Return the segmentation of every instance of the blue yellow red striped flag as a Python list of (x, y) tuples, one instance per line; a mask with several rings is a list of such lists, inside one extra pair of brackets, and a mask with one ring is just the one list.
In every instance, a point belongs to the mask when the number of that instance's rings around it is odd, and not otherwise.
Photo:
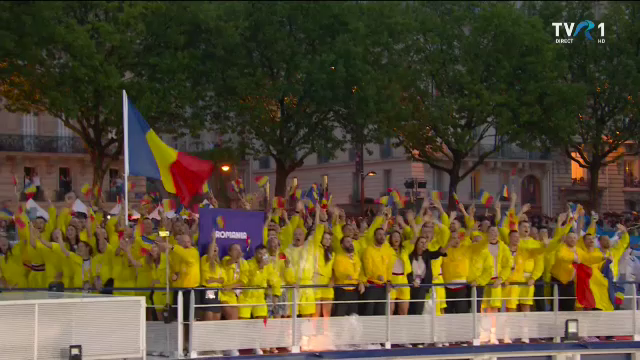
[(255, 178), (255, 182), (261, 187), (264, 187), (269, 181), (269, 177), (267, 176), (258, 176)]
[(127, 147), (125, 151), (128, 169), (126, 169), (129, 175), (140, 176), (161, 180), (167, 192), (177, 194), (182, 203), (189, 204), (192, 197), (202, 192), (204, 185), (213, 172), (213, 163), (205, 161), (178, 151), (166, 145), (150, 127), (143, 117), (125, 94), (125, 124), (127, 132)]
[(493, 202), (493, 197), (489, 192), (485, 191), (483, 191), (480, 198), (481, 203), (487, 207), (491, 206), (491, 205)]

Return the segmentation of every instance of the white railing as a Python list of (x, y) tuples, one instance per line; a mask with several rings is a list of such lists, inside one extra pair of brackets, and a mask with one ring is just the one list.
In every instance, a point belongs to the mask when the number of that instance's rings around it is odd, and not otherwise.
[(121, 297), (65, 293), (31, 292), (3, 292), (0, 296), (0, 339), (0, 360), (31, 359), (37, 360), (69, 358), (69, 347), (73, 345), (81, 345), (83, 359), (103, 359), (146, 358), (146, 348), (145, 303), (143, 297)]
[[(190, 319), (181, 319), (182, 315), (178, 311), (178, 321), (170, 324), (148, 322), (148, 350), (172, 355), (178, 357), (184, 357), (177, 349), (188, 349), (187, 353), (192, 357), (202, 352), (265, 348), (290, 348), (291, 352), (334, 350), (373, 344), (381, 344), (387, 348), (397, 344), (423, 344), (465, 342), (476, 344), (494, 328), (497, 339), (552, 338), (559, 343), (564, 335), (566, 319), (576, 319), (579, 323), (579, 336), (584, 337), (611, 336), (631, 336), (636, 340), (640, 340), (640, 314), (637, 310), (636, 284), (632, 284), (633, 290), (631, 309), (617, 310), (612, 312), (592, 311), (559, 311), (557, 290), (554, 286), (553, 296), (546, 299), (551, 301), (553, 310), (541, 312), (516, 312), (482, 313), (477, 311), (475, 287), (471, 292), (471, 297), (459, 301), (471, 301), (470, 314), (437, 314), (435, 304), (439, 303), (434, 290), (423, 315), (390, 315), (391, 300), (387, 294), (385, 316), (354, 316), (319, 318), (304, 318), (295, 315), (300, 302), (292, 301), (286, 304), (290, 305), (292, 317), (277, 319), (226, 320), (216, 321), (196, 321), (193, 310), (214, 305), (195, 305), (195, 293), (190, 296)], [(178, 294), (177, 309), (182, 309), (182, 293)], [(189, 339), (183, 339), (183, 326), (188, 329)], [(300, 289), (291, 288), (295, 299)], [(246, 306), (251, 304), (230, 305), (225, 304), (216, 306)]]

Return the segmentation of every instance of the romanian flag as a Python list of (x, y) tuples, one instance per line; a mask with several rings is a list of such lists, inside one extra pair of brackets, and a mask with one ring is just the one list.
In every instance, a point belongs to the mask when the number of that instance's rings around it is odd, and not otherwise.
[(380, 198), (376, 201), (376, 202), (385, 206), (388, 206), (389, 202), (389, 196), (384, 196)]
[(141, 236), (142, 241), (141, 246), (140, 252), (142, 256), (149, 254), (152, 246), (153, 246), (154, 242), (153, 240), (145, 236)]
[(274, 197), (273, 202), (273, 208), (282, 209), (285, 207), (285, 202), (284, 198), (280, 197)]
[(301, 200), (302, 196), (302, 190), (296, 188), (295, 193), (294, 191), (294, 196), (296, 200)]
[(37, 191), (37, 189), (35, 185), (31, 185), (24, 190), (24, 191), (26, 195), (27, 199), (32, 199), (35, 195)]
[(99, 186), (94, 189), (93, 188), (94, 195), (96, 198), (100, 198), (102, 194), (102, 190)]
[(487, 208), (490, 207), (493, 202), (493, 196), (490, 195), (489, 192), (485, 191), (483, 191), (481, 196), (480, 199), (481, 203), (487, 207)]
[(177, 194), (182, 203), (189, 204), (192, 197), (202, 192), (204, 185), (211, 175), (214, 168), (212, 163), (177, 151), (165, 144), (151, 128), (125, 94), (125, 123), (127, 127), (127, 139), (128, 149), (125, 149), (128, 160), (128, 175), (141, 176), (161, 180), (166, 191)]
[(432, 191), (431, 193), (431, 197), (433, 201), (442, 201), (443, 199), (443, 193), (438, 191)]
[(317, 204), (318, 200), (317, 185), (313, 184), (310, 188), (306, 193), (305, 198), (309, 200), (313, 205)]
[(170, 199), (163, 199), (162, 203), (163, 207), (163, 210), (165, 214), (169, 213), (171, 211), (175, 210), (176, 206), (175, 201)]
[(323, 198), (321, 202), (321, 208), (326, 210), (327, 209), (331, 206), (332, 196), (332, 195), (327, 193), (323, 195)]
[(584, 264), (573, 264), (576, 271), (575, 279), (576, 289), (576, 300), (583, 308), (588, 309), (593, 309), (596, 305), (595, 299), (592, 291), (590, 285), (590, 280), (592, 275), (592, 271), (591, 267)]
[(392, 190), (390, 193), (392, 198), (394, 202), (395, 207), (400, 209), (404, 207), (404, 201), (401, 196), (397, 190)]
[(9, 221), (13, 218), (13, 214), (10, 210), (6, 209), (0, 209), (0, 220), (5, 220)]
[(601, 272), (604, 277), (608, 280), (608, 293), (611, 304), (616, 305), (621, 305), (624, 301), (624, 288), (614, 282), (613, 273), (611, 269), (611, 260), (607, 259), (601, 268)]
[(454, 191), (453, 196), (454, 199), (456, 204), (459, 205), (460, 203), (459, 199), (456, 193)]
[(508, 198), (509, 196), (508, 189), (507, 185), (504, 185), (502, 191), (501, 196), (504, 198)]
[(128, 183), (128, 191), (132, 192), (135, 189), (136, 185), (135, 183), (129, 182)]
[(24, 229), (26, 227), (26, 223), (23, 221), (22, 216), (16, 216), (14, 222), (15, 220), (15, 224), (21, 229)]
[(268, 176), (258, 176), (255, 178), (255, 182), (261, 187), (262, 187), (266, 186), (269, 181), (269, 180)]
[(225, 225), (225, 222), (223, 217), (222, 216), (218, 216), (216, 219), (217, 226), (220, 230), (224, 229)]
[(81, 190), (80, 190), (83, 195), (88, 198), (91, 192), (91, 186), (88, 184), (86, 184), (82, 186)]
[(239, 178), (231, 182), (231, 184), (233, 192), (240, 193), (244, 192), (244, 186), (242, 181), (243, 180)]

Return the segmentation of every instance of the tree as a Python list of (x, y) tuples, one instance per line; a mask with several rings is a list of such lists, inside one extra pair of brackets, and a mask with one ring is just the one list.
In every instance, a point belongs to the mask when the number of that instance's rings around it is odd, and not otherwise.
[[(362, 101), (353, 99), (361, 93), (376, 94), (373, 75), (376, 70), (372, 65), (378, 60), (366, 60), (366, 56), (372, 54), (364, 51), (367, 31), (362, 25), (366, 6), (352, 3), (313, 4), (303, 3), (251, 3), (214, 4), (219, 16), (209, 18), (209, 25), (230, 36), (203, 39), (203, 67), (208, 73), (199, 75), (210, 85), (200, 92), (209, 95), (201, 104), (213, 112), (208, 117), (219, 131), (235, 135), (253, 156), (267, 155), (274, 159), (276, 171), (275, 195), (285, 195), (287, 176), (301, 166), (312, 153), (329, 159), (351, 141), (349, 130), (343, 127), (358, 110), (375, 102), (375, 97)], [(370, 139), (372, 131), (362, 131), (357, 135), (360, 142)], [(362, 113), (372, 113), (370, 108)]]
[[(514, 143), (526, 148), (542, 148), (547, 142), (541, 135), (564, 124), (566, 94), (554, 80), (559, 74), (554, 62), (555, 54), (537, 18), (525, 18), (509, 3), (473, 3), (432, 2), (415, 4), (407, 9), (412, 17), (412, 34), (396, 56), (401, 74), (397, 77), (404, 87), (399, 100), (399, 122), (395, 125), (399, 141), (413, 160), (424, 162), (449, 175), (449, 209), (455, 207), (453, 196), (459, 182), (469, 175), (490, 156), (498, 152), (505, 144)], [(463, 167), (465, 159), (471, 162), (469, 166)]]
[(122, 106), (122, 89), (126, 89), (135, 103), (152, 125), (162, 129), (162, 120), (185, 118), (187, 111), (189, 85), (180, 82), (182, 70), (191, 59), (186, 42), (180, 35), (189, 30), (177, 27), (187, 24), (186, 17), (175, 16), (187, 9), (187, 5), (138, 2), (5, 2), (0, 5), (0, 51), (3, 55), (0, 71), (0, 94), (5, 100), (3, 106), (11, 112), (46, 112), (59, 119), (84, 141), (93, 167), (93, 186), (99, 186), (112, 163), (120, 158), (123, 149)]
[[(548, 134), (549, 140), (562, 148), (568, 158), (587, 170), (590, 208), (598, 212), (601, 204), (598, 186), (600, 171), (607, 166), (621, 160), (625, 155), (638, 155), (637, 143), (640, 139), (640, 100), (640, 5), (633, 2), (609, 2), (601, 21), (597, 21), (593, 2), (570, 2), (558, 4), (543, 2), (531, 2), (528, 12), (541, 18), (548, 24), (558, 19), (557, 14), (564, 14), (564, 18), (577, 22), (586, 19), (595, 19), (597, 24), (604, 23), (605, 37), (601, 35), (599, 27), (590, 32), (594, 40), (589, 40), (583, 35), (574, 36), (572, 44), (557, 44), (558, 50), (562, 57), (561, 61), (569, 65), (561, 80), (581, 90), (571, 95), (580, 98), (579, 105), (571, 116), (570, 126), (562, 132)], [(551, 42), (556, 38), (554, 29), (550, 27), (548, 34)], [(563, 38), (564, 32), (561, 28), (560, 34)], [(598, 43), (602, 38), (606, 43)]]

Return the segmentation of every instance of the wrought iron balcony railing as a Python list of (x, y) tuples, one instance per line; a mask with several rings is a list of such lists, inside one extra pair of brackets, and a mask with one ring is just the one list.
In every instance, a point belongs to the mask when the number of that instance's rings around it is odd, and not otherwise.
[(18, 135), (0, 134), (0, 151), (11, 152), (32, 152), (55, 153), (61, 153), (84, 154), (87, 152), (84, 142), (78, 137), (66, 136), (51, 136), (29, 135)]
[[(524, 150), (512, 145), (505, 145), (499, 151), (495, 153), (490, 155), (489, 158), (494, 159), (498, 158), (503, 159), (510, 159), (535, 160), (551, 160), (550, 152), (536, 152), (528, 151)], [(480, 144), (475, 148), (474, 148), (470, 155), (474, 156), (478, 156), (483, 153), (492, 149), (494, 145), (484, 144)]]

